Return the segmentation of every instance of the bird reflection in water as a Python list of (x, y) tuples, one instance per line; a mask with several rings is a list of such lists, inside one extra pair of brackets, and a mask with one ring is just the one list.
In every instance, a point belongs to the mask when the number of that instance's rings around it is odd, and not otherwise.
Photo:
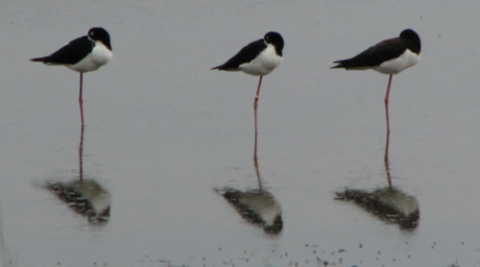
[(75, 212), (88, 218), (89, 223), (94, 224), (104, 224), (108, 222), (110, 217), (111, 197), (110, 193), (103, 187), (94, 180), (90, 179), (85, 179), (81, 181), (76, 180), (68, 182), (46, 182), (44, 187), (56, 195), (61, 200), (67, 204)]
[(345, 191), (336, 193), (338, 200), (352, 201), (374, 215), (383, 220), (392, 223), (398, 224), (402, 230), (414, 230), (418, 225), (420, 216), (418, 203), (416, 198), (408, 195), (396, 188), (392, 187), (386, 187), (384, 188), (380, 188), (370, 192), (366, 190), (350, 189), (345, 189)]
[(111, 197), (110, 193), (96, 181), (92, 179), (84, 179), (83, 174), (83, 152), (84, 130), (84, 125), (81, 125), (80, 140), (78, 152), (79, 160), (79, 178), (69, 182), (59, 182), (47, 181), (43, 187), (47, 189), (68, 205), (75, 212), (88, 218), (89, 223), (99, 225), (107, 223), (110, 217)]
[(281, 215), (281, 206), (275, 199), (272, 194), (262, 189), (258, 189), (242, 191), (231, 188), (225, 188), (221, 190), (217, 189), (215, 191), (223, 196), (229, 203), (233, 205), (238, 212), (246, 221), (263, 227), (265, 233), (275, 235), (279, 234), (283, 228), (283, 223)]
[(281, 206), (270, 192), (263, 189), (258, 164), (255, 152), (254, 162), (258, 183), (258, 189), (247, 190), (243, 191), (231, 188), (215, 189), (216, 192), (224, 197), (237, 211), (245, 220), (251, 223), (262, 227), (267, 235), (277, 235), (281, 232), (283, 228), (282, 213)]
[(356, 189), (347, 189), (343, 192), (336, 192), (336, 200), (352, 201), (380, 219), (387, 222), (398, 224), (402, 230), (413, 230), (418, 226), (420, 218), (419, 205), (416, 198), (407, 194), (392, 186), (388, 157), (389, 145), (389, 133), (387, 130), (387, 139), (384, 160), (388, 185), (387, 187), (381, 188), (371, 191)]

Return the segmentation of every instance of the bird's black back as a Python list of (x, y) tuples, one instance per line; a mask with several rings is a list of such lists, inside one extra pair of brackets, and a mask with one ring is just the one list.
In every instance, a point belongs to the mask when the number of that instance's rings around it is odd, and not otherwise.
[(223, 64), (212, 68), (212, 70), (216, 69), (223, 70), (237, 70), (241, 64), (246, 63), (251, 61), (261, 53), (266, 47), (266, 45), (263, 39), (252, 42), (244, 47), (235, 55)]
[(31, 59), (31, 61), (39, 61), (48, 64), (73, 64), (77, 63), (84, 58), (87, 54), (91, 52), (94, 46), (94, 44), (87, 36), (83, 36), (73, 40), (49, 56), (36, 58)]
[(331, 68), (344, 68), (348, 69), (351, 68), (372, 67), (377, 66), (384, 62), (399, 56), (404, 52), (407, 47), (403, 42), (402, 46), (397, 43), (399, 38), (393, 38), (379, 43), (376, 45), (371, 47), (359, 54), (349, 59), (341, 60), (333, 62), (339, 64)]
[(414, 53), (419, 54), (421, 49), (420, 38), (412, 29), (407, 29), (401, 32), (400, 37), (385, 40), (371, 47), (357, 55), (349, 59), (335, 61), (336, 65), (331, 68), (360, 68), (365, 67), (365, 68), (377, 66), (384, 62), (400, 56), (407, 49), (411, 50)]

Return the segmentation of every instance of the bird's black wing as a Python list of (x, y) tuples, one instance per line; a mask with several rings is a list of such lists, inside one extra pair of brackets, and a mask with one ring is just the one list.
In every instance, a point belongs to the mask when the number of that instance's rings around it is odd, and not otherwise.
[(32, 58), (31, 61), (38, 61), (42, 62), (46, 64), (74, 64), (78, 62), (82, 59), (89, 53), (93, 50), (94, 44), (87, 36), (83, 36), (71, 41), (54, 53), (49, 56), (36, 58)]
[(356, 56), (349, 59), (335, 61), (336, 65), (331, 68), (343, 68), (347, 69), (354, 68), (365, 68), (377, 66), (384, 62), (399, 56), (407, 49), (406, 43), (402, 40), (398, 38), (393, 38), (381, 42), (369, 48)]
[(212, 70), (216, 69), (223, 70), (238, 70), (240, 65), (251, 61), (260, 54), (260, 52), (266, 48), (266, 45), (263, 39), (261, 39), (251, 43), (244, 47), (235, 55), (223, 64), (212, 68)]

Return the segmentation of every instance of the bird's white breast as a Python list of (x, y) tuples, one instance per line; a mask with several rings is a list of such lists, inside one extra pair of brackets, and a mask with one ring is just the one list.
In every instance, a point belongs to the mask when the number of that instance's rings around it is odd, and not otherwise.
[(378, 66), (372, 68), (372, 69), (382, 73), (385, 74), (397, 74), (405, 69), (413, 66), (419, 62), (420, 58), (421, 58), (419, 54), (416, 54), (407, 49), (403, 54), (398, 57), (382, 63)]
[(276, 53), (274, 45), (268, 44), (265, 50), (260, 53), (256, 58), (249, 62), (240, 65), (239, 68), (245, 73), (257, 76), (263, 76), (268, 74), (282, 63), (283, 58)]
[(71, 65), (66, 65), (71, 69), (80, 72), (87, 72), (96, 70), (103, 65), (109, 62), (113, 55), (112, 51), (106, 47), (103, 43), (99, 41), (95, 41), (95, 45), (91, 53), (84, 58), (80, 61), (75, 64)]

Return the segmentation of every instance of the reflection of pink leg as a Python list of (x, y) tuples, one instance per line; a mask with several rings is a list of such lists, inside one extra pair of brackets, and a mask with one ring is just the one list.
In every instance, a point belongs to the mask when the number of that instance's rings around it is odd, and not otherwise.
[(386, 143), (385, 153), (384, 160), (385, 166), (387, 174), (387, 179), (390, 187), (392, 187), (391, 176), (390, 177), (389, 161), (388, 157), (389, 153), (389, 138), (390, 134), (387, 130)]
[(256, 94), (254, 102), (254, 114), (255, 132), (254, 151), (254, 159), (256, 159), (257, 155), (257, 138), (258, 134), (257, 125), (257, 109), (259, 97), (260, 90), (263, 76), (260, 76)]
[(259, 170), (258, 160), (256, 156), (256, 153), (254, 156), (254, 165), (257, 177), (259, 188), (261, 191), (262, 189), (262, 183)]
[(83, 99), (82, 95), (83, 83), (83, 74), (84, 73), (80, 72), (80, 84), (79, 95), (79, 99), (78, 99), (80, 107), (81, 123), (82, 129), (84, 126), (84, 122), (83, 105)]
[(80, 137), (79, 150), (79, 180), (82, 181), (83, 179), (83, 149), (84, 131), (84, 127), (82, 124)]

